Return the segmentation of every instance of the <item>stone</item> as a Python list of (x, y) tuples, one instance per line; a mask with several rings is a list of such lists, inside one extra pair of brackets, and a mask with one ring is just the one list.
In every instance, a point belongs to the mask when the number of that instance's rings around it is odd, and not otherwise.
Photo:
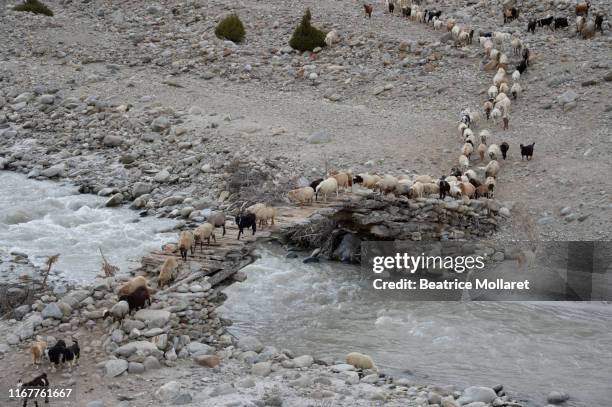
[(170, 123), (168, 118), (163, 116), (160, 116), (153, 120), (151, 124), (151, 129), (156, 132), (161, 132), (169, 128), (170, 127)]
[(478, 402), (490, 403), (497, 398), (497, 395), (493, 389), (486, 387), (473, 386), (465, 389), (461, 397), (457, 400), (460, 405), (469, 404), (469, 403)]
[(128, 373), (133, 374), (141, 374), (145, 372), (145, 368), (144, 364), (136, 362), (129, 362), (128, 365)]
[(47, 178), (51, 178), (63, 176), (64, 173), (66, 168), (65, 164), (61, 163), (63, 164), (58, 164), (41, 171), (40, 175)]
[(311, 366), (314, 362), (314, 360), (312, 356), (308, 355), (304, 355), (293, 359), (292, 362), (294, 367), (299, 368), (306, 368)]
[(159, 400), (165, 402), (170, 402), (177, 398), (180, 394), (181, 390), (181, 384), (176, 381), (171, 381), (166, 383), (159, 388), (155, 393), (155, 397)]
[(215, 355), (199, 355), (195, 357), (196, 364), (197, 362), (199, 365), (211, 368), (217, 367), (220, 363), (220, 357)]
[(116, 193), (110, 198), (106, 201), (105, 206), (108, 207), (114, 207), (120, 205), (123, 201), (124, 197), (122, 193)]
[(321, 144), (325, 143), (330, 142), (333, 138), (331, 134), (325, 131), (317, 131), (309, 136), (307, 140), (308, 144)]
[(149, 357), (146, 357), (143, 363), (144, 366), (147, 371), (161, 368), (161, 365), (159, 361), (156, 357), (152, 356), (147, 356)]
[(272, 363), (270, 362), (258, 362), (260, 363), (256, 363), (252, 366), (251, 373), (254, 375), (264, 377), (270, 374), (272, 369)]
[(236, 392), (236, 390), (231, 384), (227, 383), (224, 383), (214, 387), (209, 396), (212, 397), (216, 397), (224, 395), (231, 394)]
[(205, 354), (209, 354), (213, 352), (214, 350), (211, 346), (198, 342), (191, 342), (186, 347), (188, 352), (192, 355)]
[(121, 359), (108, 360), (104, 365), (105, 373), (106, 377), (114, 377), (118, 376), (124, 372), (128, 369), (128, 361)]
[(103, 138), (102, 144), (107, 147), (116, 147), (120, 146), (123, 142), (123, 140), (121, 137), (114, 135), (107, 135)]
[(251, 336), (246, 336), (239, 339), (237, 346), (240, 349), (244, 351), (253, 351), (258, 353), (262, 351), (264, 347), (262, 343), (256, 338)]
[(133, 184), (132, 191), (132, 197), (135, 198), (139, 197), (143, 195), (148, 194), (152, 191), (152, 185), (147, 183), (141, 182), (137, 182)]
[(114, 354), (121, 357), (129, 357), (135, 353), (148, 354), (153, 354), (158, 352), (157, 346), (151, 342), (145, 341), (134, 341), (115, 349)]
[(573, 102), (578, 98), (578, 94), (572, 90), (570, 89), (565, 92), (559, 96), (558, 95), (557, 101), (562, 107), (568, 104)]
[(160, 207), (173, 206), (181, 203), (184, 201), (184, 197), (180, 196), (172, 196), (164, 198), (160, 202)]
[(39, 103), (49, 105), (53, 104), (55, 100), (55, 96), (51, 94), (44, 94), (40, 96), (39, 95), (38, 101)]
[(103, 401), (99, 400), (93, 400), (95, 401), (91, 401), (86, 404), (85, 407), (103, 407), (105, 406)]
[(63, 317), (63, 313), (57, 303), (48, 303), (42, 311), (41, 314), (43, 318), (48, 319), (46, 318), (60, 319)]
[(133, 319), (139, 320), (145, 322), (148, 326), (153, 327), (162, 327), (166, 325), (169, 321), (171, 315), (170, 312), (164, 310), (142, 309), (136, 312)]
[(568, 400), (569, 400), (570, 397), (568, 393), (561, 391), (553, 391), (548, 394), (547, 399), (548, 403), (555, 404), (559, 404), (563, 403)]
[(166, 170), (165, 169), (160, 171), (155, 175), (154, 180), (161, 183), (168, 181), (170, 177), (170, 173)]

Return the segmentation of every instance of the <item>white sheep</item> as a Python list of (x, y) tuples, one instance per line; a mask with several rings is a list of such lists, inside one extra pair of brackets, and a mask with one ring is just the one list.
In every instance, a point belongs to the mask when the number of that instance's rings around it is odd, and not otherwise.
[(498, 94), (498, 87), (495, 85), (491, 85), (493, 86), (490, 86), (487, 92), (489, 98), (495, 98)]
[(514, 99), (517, 99), (519, 95), (520, 97), (521, 91), (521, 87), (519, 83), (517, 82), (515, 82), (512, 86), (511, 90), (510, 91)]
[(464, 174), (467, 178), (468, 183), (469, 181), (470, 180), (475, 180), (478, 178), (476, 173), (474, 170), (470, 169), (466, 171), (465, 172)]
[(523, 47), (523, 43), (522, 42), (519, 38), (515, 37), (511, 40), (511, 44), (513, 49), (514, 54), (519, 55)]
[(434, 30), (439, 30), (443, 28), (444, 27), (444, 23), (443, 21), (436, 18), (436, 20), (434, 22)]
[(458, 39), (461, 31), (460, 27), (458, 25), (454, 25), (451, 30), (451, 34), (453, 38)]
[(461, 170), (464, 171), (468, 169), (469, 167), (469, 159), (463, 154), (459, 156), (459, 165)]
[(491, 112), (491, 118), (494, 120), (495, 124), (498, 124), (499, 119), (501, 119), (502, 114), (500, 109), (496, 107), (495, 106)]
[(584, 16), (578, 16), (576, 19), (576, 32), (578, 33), (582, 32), (583, 29), (586, 23), (586, 20)]
[(492, 144), (487, 148), (487, 153), (488, 157), (492, 160), (497, 160), (502, 155), (500, 147), (496, 144)]
[(484, 42), (483, 48), (486, 56), (489, 57), (491, 56), (491, 52), (493, 49), (493, 43), (491, 40), (487, 39), (488, 40)]
[(325, 42), (328, 47), (332, 47), (332, 45), (339, 42), (340, 41), (340, 37), (337, 31), (338, 30), (332, 29), (334, 30), (329, 31), (326, 36), (325, 38)]
[(475, 146), (477, 142), (476, 136), (473, 134), (469, 134), (471, 135), (466, 136), (464, 141), (467, 143), (469, 143), (473, 146)]
[(439, 194), (439, 185), (433, 182), (429, 183), (424, 183), (423, 186), (423, 193), (426, 195)]
[(200, 244), (200, 248), (202, 251), (204, 239), (207, 240), (207, 244), (210, 245), (210, 241), (211, 237), (216, 243), (216, 238), (214, 233), (215, 226), (209, 223), (204, 223), (196, 228), (194, 231), (194, 235), (196, 246), (198, 242)]
[(485, 179), (485, 185), (491, 185), (496, 186), (496, 179), (493, 177), (490, 176)]
[(484, 157), (487, 150), (487, 145), (483, 143), (480, 143), (477, 149), (480, 159), (481, 163), (482, 162), (484, 161)]
[(357, 369), (368, 369), (376, 371), (378, 370), (374, 362), (370, 356), (356, 352), (352, 352), (346, 355), (346, 363), (353, 366)]
[(463, 133), (464, 140), (468, 137), (473, 136), (473, 132), (472, 129), (466, 128)]
[(381, 192), (381, 193), (386, 194), (393, 192), (396, 188), (398, 183), (398, 179), (391, 175), (387, 174), (382, 177), (382, 179), (375, 184), (375, 188)]
[(494, 103), (496, 103), (496, 104), (502, 101), (503, 100), (508, 98), (506, 93), (502, 92), (500, 92), (495, 98)]
[(372, 189), (378, 181), (380, 181), (381, 177), (377, 175), (374, 175), (366, 173), (362, 173), (357, 175), (362, 178), (362, 180), (361, 185), (366, 188)]
[(462, 154), (465, 156), (469, 159), (474, 150), (474, 148), (472, 144), (470, 143), (465, 143), (462, 148)]
[(396, 193), (399, 195), (409, 195), (411, 187), (412, 187), (413, 183), (410, 179), (400, 179), (402, 180), (398, 180), (398, 183), (396, 189)]
[(507, 97), (503, 99), (496, 103), (496, 107), (502, 112), (502, 118), (504, 114), (507, 115), (510, 113), (511, 100)]
[(496, 178), (498, 173), (499, 173), (500, 167), (500, 166), (498, 162), (499, 161), (493, 160), (489, 162), (485, 168), (485, 175), (487, 178), (490, 177)]
[(519, 80), (521, 75), (519, 71), (517, 70), (515, 70), (512, 75), (512, 78), (514, 82), (520, 81)]
[(500, 67), (495, 75), (493, 79), (493, 84), (498, 87), (501, 83), (506, 81), (506, 72), (504, 68)]
[(338, 183), (336, 179), (332, 177), (331, 176), (317, 185), (316, 190), (315, 199), (319, 199), (318, 198), (319, 191), (323, 195), (324, 199), (324, 202), (327, 202), (327, 195), (335, 191), (338, 198), (339, 193), (338, 190)]
[(416, 177), (415, 175), (413, 182), (420, 182), (424, 184), (427, 183), (433, 183), (434, 181), (432, 177), (428, 175), (417, 175)]
[(509, 87), (507, 83), (503, 82), (499, 85), (499, 92), (502, 93), (508, 94), (509, 92)]
[(458, 129), (459, 135), (463, 137), (464, 133), (465, 130), (468, 129), (468, 125), (462, 122), (458, 125)]
[(470, 125), (473, 126), (478, 126), (478, 125), (480, 122), (481, 117), (479, 113), (476, 111), (468, 111), (468, 114), (470, 118)]
[(456, 23), (455, 19), (451, 18), (450, 18), (446, 20), (446, 27), (447, 31), (452, 31)]
[(487, 139), (492, 136), (491, 135), (489, 131), (485, 129), (484, 129), (479, 132), (479, 136), (482, 144), (487, 144)]
[(410, 197), (415, 198), (419, 198), (423, 197), (424, 191), (424, 184), (420, 182), (415, 182), (410, 189)]

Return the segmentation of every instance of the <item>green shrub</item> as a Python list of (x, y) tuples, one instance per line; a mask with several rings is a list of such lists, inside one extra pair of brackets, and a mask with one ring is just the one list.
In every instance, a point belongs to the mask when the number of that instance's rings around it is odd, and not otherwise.
[(295, 30), (289, 42), (291, 48), (301, 51), (311, 51), (318, 47), (324, 47), (326, 34), (322, 31), (311, 25), (311, 14), (309, 9), (307, 8), (299, 26)]
[(24, 3), (15, 6), (14, 9), (16, 11), (20, 11), (31, 12), (37, 14), (42, 14), (48, 16), (53, 16), (53, 12), (43, 3), (38, 0), (25, 0)]
[(243, 25), (237, 14), (231, 14), (220, 21), (215, 30), (215, 34), (217, 37), (225, 39), (238, 43), (243, 41), (246, 33)]

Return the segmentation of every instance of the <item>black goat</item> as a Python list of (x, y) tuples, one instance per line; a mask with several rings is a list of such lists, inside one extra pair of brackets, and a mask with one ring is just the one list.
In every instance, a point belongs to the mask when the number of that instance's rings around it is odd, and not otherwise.
[(463, 173), (462, 172), (459, 168), (455, 167), (454, 166), (451, 170), (451, 174), (449, 175), (453, 176), (458, 177), (462, 176)]
[(249, 212), (247, 213), (239, 213), (235, 218), (235, 222), (239, 229), (239, 231), (237, 239), (239, 240), (242, 233), (244, 233), (244, 229), (252, 228), (253, 236), (256, 232), (257, 223), (255, 214)]
[(324, 180), (322, 177), (311, 182), (309, 186), (315, 190), (316, 190), (316, 187)]
[(145, 308), (146, 304), (151, 305), (150, 293), (146, 286), (139, 286), (130, 294), (119, 297), (119, 301), (126, 301), (128, 304), (130, 313), (134, 310)]
[(537, 24), (536, 20), (529, 20), (527, 28), (527, 31), (530, 32), (535, 33), (536, 25)]
[(532, 158), (534, 150), (535, 142), (530, 145), (526, 145), (520, 144), (521, 156), (522, 161), (525, 156), (529, 161)]
[(523, 72), (525, 72), (527, 68), (527, 64), (526, 60), (523, 59), (516, 67), (516, 69), (522, 76)]
[(503, 159), (506, 160), (507, 156), (507, 152), (509, 151), (509, 145), (507, 142), (503, 142), (500, 146), (500, 151), (501, 149)]
[(437, 11), (429, 11), (428, 15), (427, 16), (427, 21), (430, 22), (435, 17), (437, 17), (439, 19), (442, 13), (443, 12), (439, 10)]
[(523, 50), (522, 55), (522, 57), (528, 67), (529, 65), (530, 52), (529, 48), (525, 47)]
[(80, 357), (80, 348), (78, 343), (76, 339), (72, 339), (73, 344), (70, 346), (65, 348), (64, 351), (64, 357), (65, 361), (73, 365), (77, 363)]
[(65, 354), (64, 352), (66, 348), (66, 343), (62, 340), (58, 340), (52, 347), (48, 349), (48, 355), (50, 362), (54, 365), (53, 368), (57, 368), (57, 366), (65, 362)]
[(504, 20), (504, 24), (505, 24), (514, 20), (518, 18), (519, 14), (519, 10), (514, 7), (503, 10), (503, 14)]
[(603, 33), (603, 29), (602, 26), (604, 17), (600, 14), (598, 14), (595, 18), (595, 28)]
[(388, 7), (389, 13), (393, 14), (394, 12), (395, 5), (394, 4), (392, 0), (389, 0), (388, 3)]
[(359, 184), (363, 183), (363, 177), (359, 176), (361, 175), (356, 175), (353, 179), (353, 183), (355, 184)]
[(559, 28), (565, 28), (569, 27), (568, 19), (565, 17), (559, 17), (554, 19), (554, 28), (555, 30)]
[[(49, 382), (46, 373), (44, 373), (25, 383), (22, 383), (20, 379), (17, 385), (21, 390), (25, 390), (35, 388), (49, 388)], [(22, 407), (26, 407), (29, 399), (34, 397), (34, 402), (35, 406), (38, 407), (37, 398), (36, 400), (34, 395), (30, 397), (27, 396), (23, 398), (23, 403)], [(48, 397), (48, 393), (49, 392), (45, 391), (45, 403), (48, 404), (49, 402)]]
[(537, 20), (538, 26), (542, 27), (547, 26), (551, 27), (551, 25), (554, 21), (554, 17), (552, 16), (548, 16), (548, 17), (541, 19)]
[(444, 200), (446, 196), (450, 193), (450, 185), (445, 179), (444, 181), (444, 177), (441, 177), (439, 183), (439, 199)]
[(491, 32), (481, 32), (479, 35), (480, 37), (491, 38), (493, 33)]

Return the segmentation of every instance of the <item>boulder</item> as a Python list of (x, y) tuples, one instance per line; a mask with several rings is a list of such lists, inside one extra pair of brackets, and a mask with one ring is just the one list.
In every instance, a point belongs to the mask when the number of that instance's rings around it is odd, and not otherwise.
[(262, 343), (256, 338), (251, 336), (246, 336), (239, 339), (237, 346), (240, 349), (244, 351), (253, 351), (258, 353), (262, 351), (264, 347)]
[(121, 359), (113, 359), (115, 360), (110, 360), (105, 363), (104, 367), (105, 371), (105, 375), (108, 377), (114, 377), (118, 376), (124, 372), (128, 369), (128, 361)]
[(127, 358), (136, 353), (148, 355), (150, 354), (154, 354), (159, 352), (156, 345), (150, 342), (146, 341), (134, 341), (120, 347), (115, 350), (114, 354), (118, 356)]
[(151, 327), (162, 327), (166, 325), (169, 321), (171, 314), (170, 312), (164, 310), (142, 309), (135, 313), (134, 319), (142, 321), (146, 324)]
[(465, 389), (462, 395), (457, 401), (462, 405), (478, 402), (490, 403), (497, 398), (497, 395), (493, 389), (486, 387), (473, 386)]
[(58, 304), (54, 302), (46, 305), (44, 309), (43, 309), (41, 313), (42, 317), (46, 319), (50, 318), (57, 319), (61, 319), (64, 315), (61, 309), (58, 305)]
[(155, 397), (159, 400), (165, 402), (170, 402), (177, 398), (180, 395), (181, 387), (180, 383), (176, 381), (170, 381), (159, 388), (155, 393)]

